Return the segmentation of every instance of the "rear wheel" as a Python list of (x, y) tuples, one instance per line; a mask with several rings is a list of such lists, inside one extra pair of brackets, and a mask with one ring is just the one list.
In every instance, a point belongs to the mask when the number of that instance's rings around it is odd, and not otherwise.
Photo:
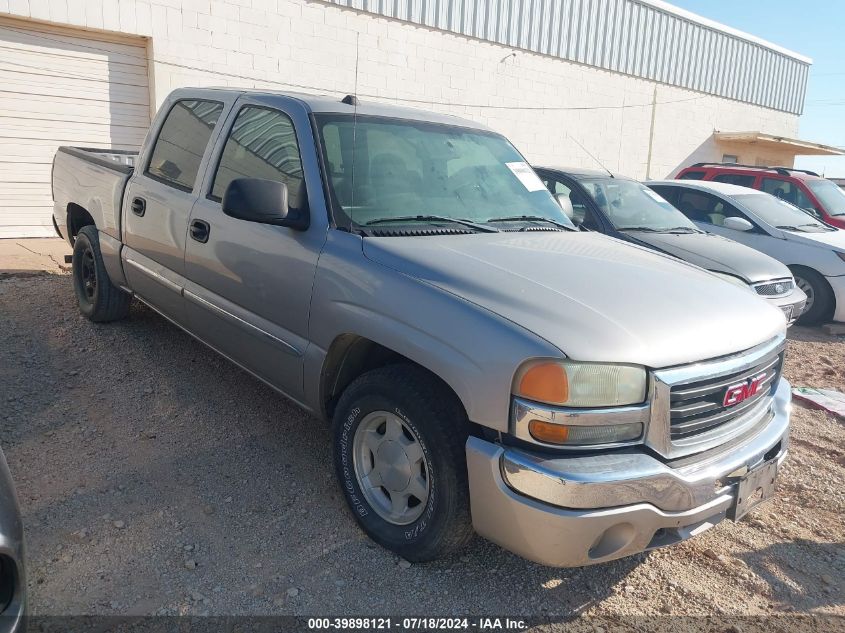
[(804, 311), (797, 322), (802, 325), (815, 325), (830, 319), (833, 313), (835, 298), (829, 284), (822, 275), (811, 269), (803, 267), (796, 267), (791, 269), (797, 285), (807, 296), (807, 300)]
[(73, 283), (80, 311), (88, 319), (95, 322), (106, 322), (125, 318), (128, 314), (132, 296), (112, 284), (104, 265), (100, 249), (98, 232), (95, 226), (89, 225), (81, 228), (75, 240), (72, 258)]
[(411, 561), (428, 561), (462, 548), (472, 536), (465, 455), (467, 428), (466, 415), (456, 397), (436, 378), (421, 368), (411, 365), (394, 365), (370, 371), (357, 379), (343, 392), (334, 415), (334, 455), (337, 474), (346, 499), (356, 519), (367, 534), (377, 543)]

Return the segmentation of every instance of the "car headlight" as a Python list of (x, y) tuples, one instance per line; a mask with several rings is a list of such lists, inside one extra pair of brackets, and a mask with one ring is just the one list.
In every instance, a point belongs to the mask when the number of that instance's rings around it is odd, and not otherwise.
[(553, 405), (578, 408), (612, 407), (642, 403), (646, 398), (647, 376), (645, 368), (637, 365), (592, 363), (563, 360), (539, 360), (527, 363), (516, 373), (513, 391), (515, 395), (533, 401)]
[(718, 277), (735, 285), (742, 287), (746, 289), (750, 289), (750, 286), (746, 282), (739, 278), (735, 276), (729, 274), (713, 271), (709, 271), (713, 275)]

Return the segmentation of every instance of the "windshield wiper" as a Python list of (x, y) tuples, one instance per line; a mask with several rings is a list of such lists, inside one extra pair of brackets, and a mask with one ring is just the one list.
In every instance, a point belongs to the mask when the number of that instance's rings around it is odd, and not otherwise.
[(568, 225), (556, 221), (547, 217), (531, 215), (520, 215), (518, 216), (510, 216), (497, 218), (493, 218), (487, 221), (487, 223), (513, 221), (538, 222), (545, 222), (560, 228), (572, 231), (577, 231), (577, 229)]
[(499, 232), (497, 228), (487, 226), (463, 219), (437, 215), (418, 215), (414, 216), (404, 216), (379, 218), (366, 222), (363, 226), (370, 226), (384, 223), (397, 222), (446, 222), (458, 224), (484, 232)]
[(660, 233), (668, 231), (668, 229), (659, 229), (651, 227), (641, 226), (637, 226), (633, 227), (626, 227), (618, 228), (618, 230), (623, 232), (630, 231), (638, 231), (647, 232)]
[(700, 229), (684, 226), (680, 226), (676, 227), (672, 227), (663, 230), (666, 232), (677, 233), (704, 233)]
[[(774, 227), (782, 230), (797, 231), (801, 231), (800, 227), (796, 226), (788, 225), (776, 225), (778, 226)], [(801, 226), (805, 226), (807, 225), (803, 225)]]

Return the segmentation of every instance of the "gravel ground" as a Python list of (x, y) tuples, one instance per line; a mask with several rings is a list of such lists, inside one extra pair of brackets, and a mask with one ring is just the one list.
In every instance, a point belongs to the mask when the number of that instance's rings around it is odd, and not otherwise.
[[(548, 569), (523, 560), (479, 538), (461, 555), (431, 564), (411, 566), (371, 543), (355, 525), (335, 484), (326, 427), (143, 306), (135, 304), (130, 320), (108, 325), (90, 324), (77, 313), (68, 275), (0, 278), (0, 438), (18, 488), (28, 544), (30, 608), (32, 614), (386, 614), (515, 614), (563, 617), (578, 612), (610, 619), (653, 614), (736, 615), (807, 613), (845, 615), (845, 430), (841, 419), (796, 405), (791, 456), (780, 474), (779, 495), (739, 524), (727, 523), (679, 546), (599, 566), (573, 570)], [(845, 390), (845, 339), (792, 327), (785, 375), (795, 384)]]

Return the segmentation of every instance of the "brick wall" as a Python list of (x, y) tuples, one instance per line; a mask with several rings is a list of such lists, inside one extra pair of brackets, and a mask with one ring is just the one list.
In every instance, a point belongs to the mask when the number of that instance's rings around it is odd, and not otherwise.
[[(612, 170), (642, 179), (646, 176), (654, 83), (553, 58), (501, 46), (314, 1), (283, 0), (0, 0), (0, 13), (91, 29), (150, 37), (152, 101), (158, 106), (172, 88), (193, 85), (241, 86), (344, 94), (354, 91), (357, 53), (358, 94), (364, 99), (379, 99), (460, 115), (482, 122), (508, 136), (533, 163), (595, 167), (594, 161), (571, 139), (575, 138)], [(723, 153), (738, 153), (719, 146), (712, 140), (712, 131), (759, 131), (791, 137), (797, 136), (798, 116), (659, 84), (650, 176), (663, 177), (692, 161), (721, 159)], [(747, 145), (738, 159), (751, 164), (763, 159), (791, 165), (792, 156), (762, 157)]]

